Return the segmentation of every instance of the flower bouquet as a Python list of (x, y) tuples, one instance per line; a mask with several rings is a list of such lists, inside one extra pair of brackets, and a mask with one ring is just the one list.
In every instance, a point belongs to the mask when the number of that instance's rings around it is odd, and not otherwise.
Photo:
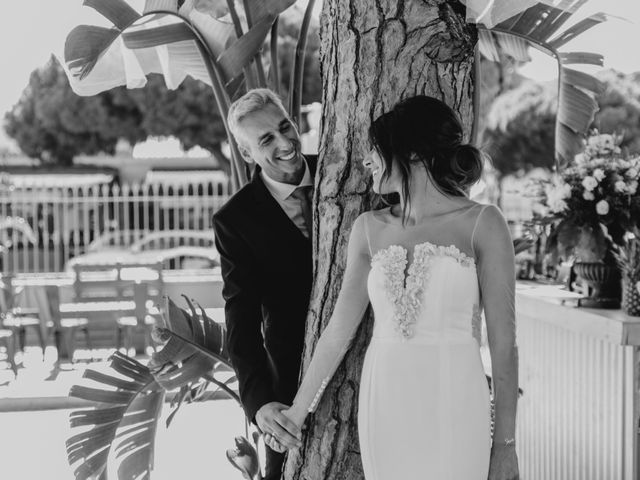
[[(619, 147), (621, 136), (597, 133), (588, 138), (584, 152), (575, 158), (575, 162), (552, 179), (539, 182), (537, 191), (538, 203), (534, 222), (550, 226), (550, 233), (546, 248), (556, 262), (560, 259), (575, 261), (576, 273), (592, 287), (591, 301), (582, 302), (584, 306), (605, 307), (617, 307), (619, 294), (619, 274), (613, 253), (614, 244), (622, 245), (625, 234), (636, 226), (640, 218), (640, 197), (638, 193), (638, 183), (640, 179), (640, 157), (627, 158)], [(610, 235), (605, 235), (601, 227), (605, 227)]]

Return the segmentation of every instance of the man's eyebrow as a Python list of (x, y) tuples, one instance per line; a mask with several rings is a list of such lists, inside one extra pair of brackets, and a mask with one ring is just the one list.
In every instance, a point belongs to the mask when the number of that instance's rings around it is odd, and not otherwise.
[[(290, 120), (285, 118), (279, 123), (278, 127), (279, 129), (286, 125), (290, 124), (291, 123)], [(265, 133), (258, 138), (259, 143), (260, 142), (267, 138), (267, 137), (271, 135), (271, 132), (266, 132), (268, 133)]]
[(268, 133), (265, 133), (258, 138), (258, 141), (261, 142), (269, 136), (271, 135), (271, 132), (266, 132)]

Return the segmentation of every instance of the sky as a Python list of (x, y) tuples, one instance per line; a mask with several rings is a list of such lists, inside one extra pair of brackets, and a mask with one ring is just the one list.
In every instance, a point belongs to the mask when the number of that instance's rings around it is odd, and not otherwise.
[[(31, 71), (45, 64), (52, 53), (62, 54), (66, 35), (78, 24), (106, 25), (106, 21), (91, 8), (82, 6), (82, 0), (22, 0), (6, 2), (3, 8), (3, 24), (0, 30), (0, 58), (3, 66), (0, 87), (0, 124), (4, 115), (18, 100), (22, 91), (27, 84)], [(640, 45), (640, 0), (590, 0), (577, 15), (578, 19), (593, 13), (602, 11), (628, 20), (613, 18), (585, 33), (567, 45), (564, 49), (574, 51), (591, 51), (601, 53), (605, 56), (605, 66), (625, 72), (640, 71), (640, 55), (637, 50)], [(534, 62), (523, 70), (524, 74), (540, 80), (550, 80), (557, 75), (555, 64), (540, 54), (533, 52)], [(139, 10), (144, 0), (128, 0), (130, 4)]]

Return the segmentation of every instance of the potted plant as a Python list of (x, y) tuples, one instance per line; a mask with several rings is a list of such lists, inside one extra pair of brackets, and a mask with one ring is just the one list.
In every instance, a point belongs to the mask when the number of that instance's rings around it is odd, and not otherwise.
[[(638, 183), (640, 176), (640, 157), (629, 158), (623, 154), (619, 146), (622, 137), (614, 135), (595, 133), (587, 139), (585, 152), (576, 156), (574, 163), (550, 180), (539, 181), (537, 216), (536, 221), (549, 226), (550, 234), (547, 244), (547, 249), (555, 260), (573, 260), (576, 273), (590, 286), (590, 296), (582, 300), (580, 305), (601, 308), (618, 308), (620, 295), (620, 273), (614, 257), (615, 245), (622, 245), (625, 233), (632, 230), (640, 217), (640, 197), (638, 193)], [(607, 227), (607, 235), (600, 226)]]

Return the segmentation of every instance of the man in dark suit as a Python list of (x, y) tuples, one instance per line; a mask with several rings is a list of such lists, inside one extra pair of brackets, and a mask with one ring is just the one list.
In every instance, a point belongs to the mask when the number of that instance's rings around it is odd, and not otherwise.
[(247, 415), (265, 435), (267, 445), (266, 480), (280, 479), (283, 455), (272, 448), (300, 446), (300, 430), (281, 412), (291, 404), (296, 393), (304, 340), (305, 324), (312, 282), (311, 215), (310, 203), (316, 159), (302, 157), (298, 132), (277, 96), (268, 89), (253, 89), (231, 105), (228, 117), (229, 125), (244, 159), (257, 165), (252, 181), (241, 189), (214, 215), (213, 222), (222, 269), (228, 348), (239, 382), (240, 397)]

